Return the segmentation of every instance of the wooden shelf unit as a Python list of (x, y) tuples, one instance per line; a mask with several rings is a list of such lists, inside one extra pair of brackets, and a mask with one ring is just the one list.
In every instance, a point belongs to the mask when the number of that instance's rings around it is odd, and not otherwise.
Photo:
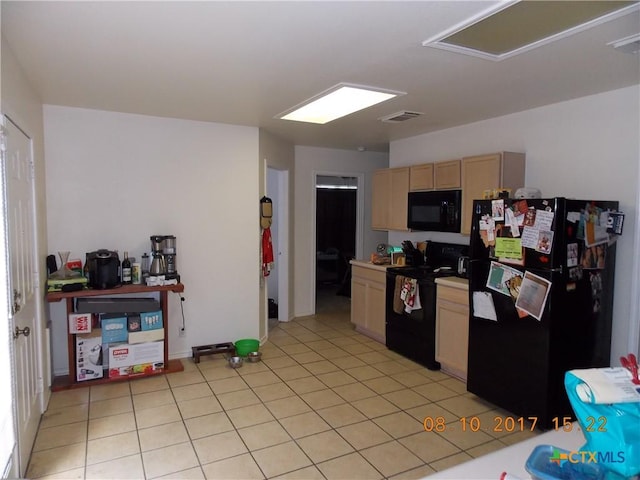
[[(123, 285), (117, 288), (100, 290), (94, 289), (88, 289), (71, 292), (49, 292), (46, 296), (47, 302), (51, 303), (66, 300), (66, 311), (67, 315), (74, 312), (74, 302), (76, 298), (142, 293), (159, 293), (160, 299), (160, 304), (163, 316), (164, 340), (164, 369), (158, 372), (121, 378), (101, 378), (80, 382), (76, 381), (75, 373), (76, 369), (75, 348), (75, 334), (67, 333), (68, 345), (68, 351), (69, 375), (55, 377), (52, 383), (52, 390), (54, 391), (77, 387), (82, 387), (118, 381), (123, 381), (148, 376), (182, 371), (184, 367), (179, 359), (170, 361), (168, 355), (168, 292), (175, 292), (180, 293), (184, 291), (184, 286), (181, 282), (175, 285), (161, 286), (131, 285)], [(68, 321), (65, 317), (66, 328), (68, 333)]]

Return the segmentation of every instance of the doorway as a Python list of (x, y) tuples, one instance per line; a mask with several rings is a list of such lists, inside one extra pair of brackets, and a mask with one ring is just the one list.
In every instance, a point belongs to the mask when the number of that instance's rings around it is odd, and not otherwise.
[(316, 314), (350, 314), (350, 262), (356, 255), (358, 224), (358, 177), (345, 174), (337, 175), (317, 174), (315, 184), (315, 310)]

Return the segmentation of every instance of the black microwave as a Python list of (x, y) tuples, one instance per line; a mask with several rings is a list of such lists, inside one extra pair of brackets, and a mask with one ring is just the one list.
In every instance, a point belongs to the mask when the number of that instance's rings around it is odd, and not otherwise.
[(461, 220), (460, 216), (461, 208), (461, 190), (444, 190), (440, 191), (420, 191), (408, 193), (408, 212), (407, 227), (412, 230), (446, 232), (460, 232)]

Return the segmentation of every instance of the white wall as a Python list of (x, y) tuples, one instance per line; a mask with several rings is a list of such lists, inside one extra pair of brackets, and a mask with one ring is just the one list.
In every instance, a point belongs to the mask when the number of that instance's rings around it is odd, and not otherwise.
[[(638, 201), (638, 166), (640, 155), (639, 133), (640, 129), (640, 89), (636, 86), (565, 102), (463, 126), (392, 142), (390, 146), (390, 165), (394, 167), (500, 151), (526, 152), (526, 185), (540, 188), (545, 197), (560, 196), (619, 201), (621, 210), (626, 214), (623, 236), (618, 241), (617, 252), (612, 350), (612, 362), (617, 365), (619, 356), (628, 352), (631, 344), (633, 350), (638, 350), (637, 337), (628, 342), (630, 332), (638, 332), (631, 327), (640, 320), (631, 316), (631, 305), (638, 293), (632, 290), (634, 271), (633, 266), (638, 264), (638, 253), (634, 250)], [(390, 242), (396, 244), (406, 237), (413, 240), (429, 238), (429, 234), (391, 232), (389, 236)], [(452, 241), (465, 238), (457, 235)]]
[(315, 217), (311, 209), (314, 203), (315, 193), (314, 173), (336, 173), (350, 176), (365, 175), (364, 194), (365, 201), (364, 210), (364, 242), (363, 255), (368, 258), (369, 253), (374, 252), (377, 244), (386, 241), (387, 236), (386, 232), (371, 231), (371, 192), (372, 174), (374, 170), (388, 167), (388, 157), (387, 153), (371, 152), (363, 152), (304, 146), (295, 146), (295, 230), (294, 239), (295, 247), (294, 258), (295, 298), (294, 306), (295, 316), (309, 315), (315, 311), (315, 293), (312, 289), (313, 271), (315, 260), (315, 238), (313, 238), (314, 227), (313, 222)]
[[(180, 302), (177, 295), (169, 294), (169, 353), (171, 358), (189, 356), (192, 346), (259, 336), (259, 230), (257, 214), (259, 197), (258, 130), (254, 128), (45, 105), (44, 111), (49, 251), (71, 250), (71, 257), (83, 259), (86, 252), (102, 248), (125, 251), (138, 258), (150, 248), (149, 236), (153, 234), (174, 234), (177, 238), (177, 269), (185, 286), (183, 307), (186, 319), (186, 337), (178, 337)], [(66, 331), (63, 306), (53, 304), (52, 313), (55, 327), (53, 342), (55, 371), (66, 370)]]

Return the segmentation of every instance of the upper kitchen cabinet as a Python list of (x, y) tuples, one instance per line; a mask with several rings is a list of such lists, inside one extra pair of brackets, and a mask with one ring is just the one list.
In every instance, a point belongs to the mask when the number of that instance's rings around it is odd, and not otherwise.
[(461, 183), (460, 173), (461, 167), (461, 160), (453, 160), (449, 161), (410, 166), (410, 191), (431, 190), (435, 189), (439, 190), (460, 189)]
[(378, 170), (373, 174), (372, 197), (372, 228), (378, 230), (407, 230), (407, 217), (409, 182), (410, 171), (409, 167)]
[(412, 166), (410, 168), (410, 191), (426, 190), (430, 190), (434, 189), (434, 166), (433, 162), (428, 164), (424, 164)]
[(434, 163), (434, 185), (436, 190), (441, 189), (461, 189), (461, 160), (452, 160), (450, 161)]
[(461, 166), (462, 196), (461, 229), (461, 233), (469, 236), (471, 229), (471, 222), (473, 203), (473, 199), (482, 199), (485, 190), (502, 189), (511, 189), (514, 194), (517, 188), (524, 186), (525, 174), (525, 155), (521, 153), (507, 152), (497, 153), (463, 158)]

